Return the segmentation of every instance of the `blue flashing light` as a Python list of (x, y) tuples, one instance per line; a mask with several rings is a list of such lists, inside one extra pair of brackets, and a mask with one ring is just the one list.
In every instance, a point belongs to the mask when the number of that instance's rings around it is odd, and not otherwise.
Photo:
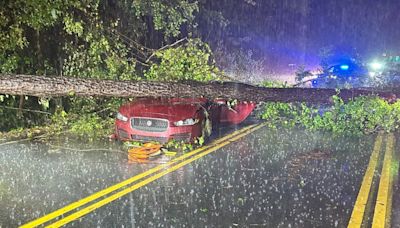
[(349, 65), (340, 65), (340, 69), (345, 71), (349, 70)]
[(317, 80), (312, 80), (312, 84), (316, 85), (317, 84)]

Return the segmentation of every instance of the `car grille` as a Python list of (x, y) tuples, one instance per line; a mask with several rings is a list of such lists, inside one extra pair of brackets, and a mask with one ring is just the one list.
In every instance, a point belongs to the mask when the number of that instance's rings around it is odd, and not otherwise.
[(144, 118), (131, 118), (131, 124), (132, 128), (137, 130), (149, 132), (164, 132), (167, 130), (169, 122), (167, 122), (169, 121), (164, 119)]
[(135, 135), (131, 135), (131, 139), (137, 141), (150, 142), (154, 141), (157, 142), (164, 143), (168, 142), (168, 138), (164, 137), (159, 137), (145, 136)]

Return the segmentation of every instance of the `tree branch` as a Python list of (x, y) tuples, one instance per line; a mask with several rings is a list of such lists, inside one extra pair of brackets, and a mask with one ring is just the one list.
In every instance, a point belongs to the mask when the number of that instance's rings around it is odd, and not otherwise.
[(153, 51), (153, 53), (149, 56), (145, 62), (148, 63), (156, 54), (158, 52), (166, 49), (169, 48), (173, 47), (185, 41), (188, 41), (188, 38), (186, 37), (184, 38), (179, 40), (171, 44), (167, 45), (166, 45), (162, 47), (157, 50)]

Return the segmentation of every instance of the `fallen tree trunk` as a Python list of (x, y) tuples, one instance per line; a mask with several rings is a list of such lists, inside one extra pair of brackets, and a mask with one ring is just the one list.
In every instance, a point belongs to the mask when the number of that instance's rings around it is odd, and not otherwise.
[[(332, 96), (337, 94), (336, 90), (332, 89), (290, 88), (267, 88), (254, 86), (246, 84), (230, 82), (213, 82), (209, 83), (189, 82), (163, 82), (141, 81), (120, 81), (106, 80), (84, 79), (72, 77), (57, 77), (26, 75), (2, 75), (0, 78), (0, 94), (23, 95), (46, 97), (71, 96), (71, 95), (82, 96), (126, 97), (198, 97), (203, 96), (209, 98), (227, 98), (259, 102), (266, 101), (293, 102), (326, 103), (330, 103)], [(389, 99), (400, 97), (400, 91), (380, 91), (367, 88), (362, 89), (344, 89), (340, 91), (339, 95), (343, 100), (348, 100), (358, 96), (367, 95), (377, 95)]]

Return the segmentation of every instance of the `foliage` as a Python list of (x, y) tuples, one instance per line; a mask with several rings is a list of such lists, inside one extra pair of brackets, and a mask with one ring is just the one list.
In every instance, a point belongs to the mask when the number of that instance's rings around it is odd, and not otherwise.
[(0, 132), (0, 137), (11, 140), (18, 139), (26, 139), (24, 138), (43, 140), (53, 139), (58, 136), (69, 137), (76, 137), (85, 140), (91, 141), (97, 139), (103, 139), (108, 137), (112, 132), (114, 122), (114, 118), (108, 117), (102, 117), (95, 113), (82, 115), (70, 114), (59, 108), (52, 116), (50, 121), (45, 125), (29, 127), (23, 127), (15, 128), (7, 132), (3, 133)]
[(56, 126), (60, 126), (69, 133), (81, 138), (91, 140), (98, 138), (105, 138), (112, 134), (114, 119), (114, 113), (121, 105), (124, 101), (124, 99), (110, 98), (106, 99), (94, 98), (86, 98), (72, 97), (70, 100), (70, 106), (67, 114), (64, 110), (55, 113), (52, 120), (52, 124)]
[[(58, 74), (101, 78), (124, 79), (138, 79), (135, 69), (138, 53), (143, 51), (143, 47), (120, 32), (124, 25), (130, 24), (130, 33), (142, 33), (137, 36), (138, 40), (146, 37), (151, 31), (137, 28), (153, 27), (157, 30), (162, 30), (165, 37), (176, 37), (181, 33), (180, 29), (183, 24), (193, 24), (194, 14), (198, 9), (197, 3), (186, 0), (178, 0), (167, 2), (161, 0), (117, 2), (112, 4), (107, 1), (99, 0), (89, 0), (84, 2), (76, 0), (67, 1), (57, 0), (53, 1), (47, 0), (14, 0), (16, 1), (0, 1), (0, 73)], [(111, 13), (113, 10), (125, 13), (117, 18)]]
[[(17, 0), (0, 2), (0, 73), (14, 74), (59, 75), (99, 79), (134, 80), (141, 80), (147, 65), (145, 61), (154, 50), (144, 46), (157, 47), (170, 43), (184, 31), (187, 36), (191, 26), (195, 27), (194, 18), (198, 8), (197, 1), (183, 0), (165, 1), (161, 0), (139, 1), (117, 1), (91, 0), (83, 1), (73, 0), (69, 1), (55, 0)], [(109, 99), (77, 98), (72, 95), (66, 98), (39, 98), (7, 96), (1, 95), (0, 105), (7, 108), (0, 108), (0, 131), (7, 131), (13, 128), (18, 129), (33, 128), (39, 125), (46, 125), (46, 131), (56, 135), (64, 131), (81, 136), (94, 137), (95, 132), (100, 134), (106, 126), (111, 130), (110, 123), (113, 117), (112, 113), (116, 111), (121, 103), (122, 99)], [(158, 68), (155, 63), (149, 70), (154, 78), (157, 73), (174, 75), (177, 68), (167, 69), (166, 62), (183, 59), (182, 64), (186, 64), (178, 79), (211, 80), (217, 71), (212, 65), (210, 48), (199, 40), (191, 40), (185, 46), (164, 50), (156, 53), (162, 60)], [(37, 111), (44, 111), (48, 114), (38, 114)], [(169, 62), (170, 66), (175, 67), (174, 62)], [(21, 112), (20, 108), (28, 110)]]
[[(185, 142), (183, 141), (171, 140), (167, 142), (167, 143), (163, 145), (163, 150), (169, 151), (170, 152), (174, 152), (172, 151), (177, 150), (180, 152), (187, 152), (192, 150), (197, 146), (202, 146), (204, 143), (204, 138), (202, 137), (200, 137), (195, 140), (194, 144)], [(133, 147), (139, 147), (143, 146), (144, 143), (143, 142), (135, 141), (127, 141), (123, 144), (125, 148), (125, 149), (129, 149)], [(158, 142), (153, 142), (156, 143)]]
[[(19, 96), (1, 95), (0, 93), (0, 131), (6, 131), (15, 128), (32, 127), (40, 123), (42, 123), (46, 120), (50, 113), (46, 112), (44, 105), (45, 103), (43, 100), (43, 105), (39, 104), (40, 100), (26, 96)], [(20, 103), (24, 104), (24, 108), (20, 108)]]
[(193, 144), (188, 143), (181, 141), (171, 140), (164, 146), (169, 150), (178, 150), (182, 152), (185, 152), (193, 150), (194, 146)]
[(185, 44), (175, 48), (170, 48), (156, 52), (156, 56), (160, 59), (160, 64), (153, 64), (145, 74), (147, 80), (170, 81), (188, 80), (203, 81), (208, 81), (217, 79), (217, 75), (219, 71), (214, 65), (211, 56), (212, 52), (208, 45), (197, 39), (191, 39)]
[(135, 147), (140, 147), (144, 144), (142, 142), (136, 141), (126, 141), (122, 143), (124, 144), (123, 145), (126, 150), (130, 150), (128, 149)]
[(135, 69), (135, 62), (130, 60), (128, 56), (129, 50), (123, 42), (117, 38), (105, 35), (102, 31), (107, 30), (102, 23), (95, 17), (93, 22), (97, 29), (83, 29), (92, 27), (92, 24), (87, 24), (81, 19), (74, 20), (72, 17), (64, 17), (64, 31), (68, 34), (77, 38), (65, 43), (63, 47), (63, 50), (68, 57), (64, 61), (62, 72), (66, 75), (104, 79), (110, 79), (127, 80), (138, 79)]
[(3, 130), (7, 130), (13, 127), (16, 128), (22, 127), (20, 121), (21, 117), (20, 119), (16, 114), (15, 110), (6, 109), (5, 107), (11, 107), (16, 106), (18, 102), (16, 96), (0, 95), (0, 100), (3, 107), (1, 108), (0, 109), (0, 116), (9, 117), (7, 118), (0, 118), (0, 131)]
[(195, 143), (196, 144), (200, 146), (203, 146), (205, 142), (205, 138), (203, 136), (199, 136), (201, 137), (196, 138)]
[(284, 83), (280, 81), (277, 81), (268, 80), (261, 82), (259, 85), (263, 87), (270, 88), (288, 88), (290, 87), (286, 82)]
[(305, 69), (305, 66), (300, 66), (296, 71), (295, 73), (296, 77), (295, 76), (295, 81), (298, 83), (302, 82), (306, 77), (312, 76), (312, 73), (308, 70)]
[[(0, 25), (1, 29), (0, 36), (0, 73), (51, 74), (56, 74), (105, 79), (138, 79), (135, 67), (135, 62), (128, 58), (129, 50), (121, 40), (103, 32), (110, 26), (112, 31), (116, 25), (109, 22), (104, 23), (100, 16), (100, 0), (91, 0), (81, 3), (81, 1), (18, 0), (0, 3)], [(68, 123), (60, 122), (62, 118), (62, 112), (56, 113), (52, 116), (34, 113), (40, 111), (52, 112), (57, 104), (57, 99), (43, 98), (27, 98), (21, 103), (21, 97), (8, 96), (4, 99), (0, 100), (0, 104), (6, 108), (0, 109), (0, 130), (4, 131), (12, 129), (28, 128), (27, 131), (38, 125), (45, 124), (45, 132), (51, 132), (56, 135), (72, 127), (70, 132), (79, 135), (87, 134), (89, 138), (94, 137), (93, 133), (103, 134), (98, 128), (109, 122), (106, 115), (92, 115), (97, 109), (113, 105), (106, 102), (110, 99), (101, 99), (93, 103), (94, 99), (81, 99), (76, 98), (64, 99), (63, 109), (68, 109)], [(20, 111), (21, 107), (27, 111)], [(53, 37), (49, 40), (47, 36)], [(115, 105), (112, 110), (116, 110)]]
[(17, 72), (24, 73), (39, 73), (43, 74), (44, 70), (48, 67), (48, 62), (42, 59), (42, 53), (38, 53), (41, 47), (40, 34), (48, 28), (56, 25), (68, 10), (75, 8), (82, 8), (79, 2), (74, 0), (70, 1), (64, 1), (58, 0), (54, 1), (46, 0), (29, 0), (25, 1), (19, 0), (14, 1), (1, 1), (0, 6), (0, 73), (13, 73)]
[(39, 30), (43, 28), (54, 24), (57, 20), (62, 11), (77, 3), (79, 1), (64, 1), (58, 0), (54, 1), (48, 0), (29, 0), (25, 1), (18, 0), (14, 1), (1, 1), (0, 6), (0, 43), (2, 44), (0, 47), (0, 52), (3, 53), (7, 50), (13, 51), (17, 48), (22, 48), (28, 44), (27, 38), (25, 36), (24, 31), (25, 27), (30, 27), (35, 30)]
[(51, 135), (55, 136), (63, 134), (64, 135), (71, 135), (82, 139), (89, 140), (93, 140), (97, 138), (105, 138), (112, 133), (112, 127), (114, 123), (114, 118), (107, 116), (106, 117), (102, 116), (98, 113), (88, 113), (84, 114), (68, 113), (61, 109), (58, 109), (52, 117), (51, 122), (49, 125), (48, 131)]
[(22, 139), (26, 138), (33, 139), (57, 136), (64, 132), (69, 120), (67, 117), (67, 113), (61, 109), (57, 109), (57, 110), (51, 117), (51, 119), (46, 125), (40, 126), (27, 127), (27, 126), (15, 128), (15, 127), (11, 130), (7, 132), (3, 133), (0, 132), (0, 137), (12, 140), (17, 139)]
[(112, 133), (112, 127), (114, 123), (114, 119), (112, 118), (103, 119), (99, 116), (95, 114), (90, 114), (92, 115), (85, 115), (78, 117), (75, 121), (71, 123), (70, 128), (70, 133), (83, 138), (86, 139), (92, 140), (96, 138), (101, 138), (108, 135)]
[(144, 1), (140, 0), (134, 0), (133, 5), (136, 10), (136, 14), (137, 18), (147, 16), (151, 16), (153, 19), (153, 25), (156, 30), (163, 30), (165, 37), (171, 37), (169, 36), (177, 37), (180, 33), (181, 26), (185, 23), (194, 21), (194, 13), (200, 10), (199, 9), (196, 1), (182, 0), (175, 0), (171, 2), (160, 0), (148, 0)]
[(114, 111), (118, 109), (121, 105), (127, 101), (126, 99), (118, 98), (88, 98), (76, 97), (74, 96), (69, 98), (69, 102), (70, 102), (68, 110), (69, 112), (74, 113), (79, 115), (83, 115), (87, 114), (96, 113), (104, 117), (110, 117), (113, 115)]
[(330, 107), (310, 107), (303, 103), (297, 104), (274, 102), (266, 103), (264, 110), (261, 118), (266, 120), (271, 127), (283, 126), (288, 127), (299, 125), (311, 130), (324, 130), (342, 134), (363, 134), (375, 132), (380, 130), (387, 131), (394, 131), (400, 127), (400, 100), (392, 104), (378, 97), (359, 97), (345, 104), (338, 96), (333, 96), (333, 105)]
[(232, 110), (238, 103), (239, 101), (236, 99), (230, 99), (226, 101), (226, 104), (227, 108)]

